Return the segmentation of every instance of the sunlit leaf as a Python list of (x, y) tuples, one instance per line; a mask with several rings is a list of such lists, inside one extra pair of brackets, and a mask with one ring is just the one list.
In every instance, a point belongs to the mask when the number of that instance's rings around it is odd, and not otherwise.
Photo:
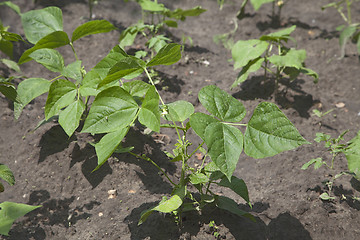
[(141, 106), (138, 118), (139, 122), (149, 128), (153, 131), (158, 132), (160, 131), (160, 119), (159, 100), (159, 96), (154, 86), (151, 86), (148, 90), (146, 94), (143, 102)]
[(104, 33), (109, 32), (116, 29), (116, 27), (106, 20), (94, 20), (85, 23), (76, 28), (73, 33), (72, 36), (71, 42), (73, 42), (85, 36), (91, 35), (93, 34)]
[(59, 123), (69, 137), (73, 134), (76, 129), (78, 128), (81, 117), (85, 109), (85, 104), (80, 100), (76, 100), (76, 101), (72, 103), (68, 106), (62, 111), (60, 112), (59, 117)]
[(63, 70), (64, 66), (64, 60), (62, 56), (57, 50), (47, 48), (43, 48), (35, 51), (28, 55), (37, 62), (41, 64), (45, 67), (51, 71), (56, 72), (60, 72)]
[(145, 65), (148, 67), (159, 65), (170, 65), (177, 62), (181, 59), (181, 45), (175, 43), (171, 43), (166, 45), (161, 49), (160, 50), (155, 57), (151, 59), (152, 60)]
[(232, 51), (232, 57), (234, 61), (234, 69), (240, 68), (246, 66), (249, 62), (250, 61), (259, 57), (265, 52), (269, 44), (267, 42), (254, 39), (253, 40), (249, 40), (245, 41), (241, 40), (235, 43), (235, 44), (232, 48), (231, 53)]

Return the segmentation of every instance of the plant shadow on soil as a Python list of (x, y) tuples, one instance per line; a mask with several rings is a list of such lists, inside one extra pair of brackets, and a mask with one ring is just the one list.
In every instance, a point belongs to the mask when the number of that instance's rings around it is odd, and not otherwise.
[[(75, 198), (74, 196), (62, 199), (52, 199), (49, 192), (46, 190), (36, 190), (31, 193), (27, 204), (32, 205), (41, 205), (43, 206), (27, 214), (28, 221), (23, 222), (23, 224), (19, 223), (13, 226), (9, 233), (10, 237), (6, 238), (8, 240), (31, 239), (42, 240), (46, 239), (46, 234), (44, 229), (39, 225), (47, 225), (51, 226), (60, 225), (68, 229), (73, 224), (82, 219), (87, 219), (93, 215), (87, 212), (94, 208), (94, 206), (100, 205), (102, 203), (95, 201), (91, 201), (80, 207), (79, 206), (73, 209), (69, 206), (74, 202)], [(36, 226), (30, 223), (34, 221), (38, 223)]]
[[(312, 95), (307, 93), (302, 90), (301, 85), (305, 81), (301, 79), (297, 79), (291, 82), (287, 79), (281, 79), (279, 86), (283, 87), (277, 91), (275, 98), (275, 102), (285, 109), (292, 108), (298, 112), (299, 116), (304, 118), (308, 118), (311, 116), (308, 112), (311, 107), (319, 101), (313, 99)], [(254, 76), (249, 79), (243, 82), (240, 86), (241, 90), (233, 94), (233, 97), (246, 101), (247, 100), (263, 99), (265, 100), (270, 98), (274, 96), (275, 91), (274, 90), (275, 84), (273, 79), (269, 79), (265, 80), (263, 76)]]
[[(268, 225), (258, 217), (256, 217), (256, 222), (253, 222), (248, 219), (240, 217), (215, 207), (207, 207), (202, 210), (201, 216), (195, 212), (188, 212), (183, 214), (182, 219), (183, 227), (178, 227), (171, 216), (161, 214), (156, 212), (149, 216), (146, 222), (139, 226), (137, 224), (141, 212), (156, 205), (156, 203), (146, 203), (134, 209), (129, 216), (125, 219), (128, 223), (131, 234), (131, 239), (189, 239), (193, 236), (196, 236), (200, 231), (204, 231), (209, 234), (209, 238), (213, 232), (208, 225), (209, 221), (214, 221), (217, 226), (224, 225), (235, 239), (246, 239), (263, 240), (268, 239), (273, 240), (292, 239), (311, 240), (310, 234), (302, 225), (299, 221), (288, 213), (281, 213), (275, 219), (270, 219)], [(269, 204), (260, 202), (254, 204), (252, 211), (260, 213), (269, 208)], [(251, 209), (246, 205), (240, 203), (239, 208), (248, 211)], [(220, 238), (226, 238), (227, 233), (220, 231)]]

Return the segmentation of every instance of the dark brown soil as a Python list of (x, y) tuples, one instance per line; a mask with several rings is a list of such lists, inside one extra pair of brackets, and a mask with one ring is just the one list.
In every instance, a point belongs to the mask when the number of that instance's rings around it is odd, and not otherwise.
[[(339, 59), (338, 33), (334, 29), (343, 23), (338, 13), (331, 8), (321, 12), (321, 6), (332, 1), (324, 0), (291, 1), (283, 8), (280, 23), (274, 24), (268, 16), (271, 11), (271, 4), (264, 5), (257, 13), (249, 6), (245, 19), (238, 21), (239, 27), (234, 37), (235, 41), (256, 38), (279, 28), (296, 24), (297, 28), (293, 35), (297, 42), (297, 47), (307, 50), (306, 66), (318, 72), (320, 79), (316, 86), (310, 78), (304, 77), (295, 80), (274, 100), (271, 82), (262, 82), (262, 72), (255, 75), (234, 90), (229, 90), (237, 74), (228, 60), (231, 56), (230, 51), (212, 41), (214, 35), (228, 32), (232, 29), (235, 16), (242, 1), (228, 1), (220, 12), (216, 0), (175, 0), (166, 2), (169, 8), (186, 8), (201, 4), (208, 11), (198, 18), (189, 18), (170, 31), (174, 40), (180, 42), (183, 33), (193, 39), (193, 46), (187, 45), (181, 61), (171, 66), (159, 68), (163, 82), (159, 87), (166, 102), (184, 99), (193, 103), (198, 111), (202, 111), (197, 100), (197, 93), (203, 86), (214, 84), (227, 91), (244, 103), (250, 115), (257, 104), (263, 101), (275, 102), (295, 125), (306, 139), (313, 143), (271, 158), (255, 160), (242, 154), (234, 175), (245, 180), (248, 186), (253, 209), (249, 209), (234, 193), (223, 189), (214, 189), (219, 193), (235, 199), (241, 208), (250, 211), (256, 218), (256, 223), (220, 210), (206, 208), (201, 215), (190, 213), (184, 216), (183, 227), (179, 228), (170, 216), (155, 213), (141, 226), (136, 225), (142, 211), (154, 205), (165, 195), (171, 193), (171, 187), (167, 180), (149, 163), (136, 159), (127, 154), (115, 155), (98, 171), (91, 173), (97, 161), (94, 149), (88, 143), (93, 137), (78, 133), (69, 139), (56, 121), (32, 132), (38, 121), (44, 118), (43, 108), (47, 96), (42, 96), (27, 106), (18, 121), (14, 120), (11, 104), (0, 95), (0, 162), (9, 166), (15, 174), (16, 184), (0, 195), (0, 201), (12, 201), (43, 206), (16, 222), (10, 232), (10, 237), (0, 237), (2, 239), (53, 239), (216, 239), (208, 224), (212, 219), (216, 223), (221, 239), (299, 239), (303, 240), (340, 239), (360, 239), (360, 203), (352, 200), (351, 195), (359, 196), (359, 182), (347, 175), (336, 181), (334, 189), (335, 201), (323, 202), (318, 197), (325, 189), (322, 183), (328, 176), (324, 168), (304, 171), (300, 169), (303, 164), (313, 158), (320, 157), (329, 158), (322, 145), (313, 141), (316, 132), (324, 132), (336, 137), (347, 128), (351, 131), (344, 137), (349, 141), (360, 128), (359, 61), (354, 43), (347, 44), (345, 58)], [(138, 151), (149, 154), (174, 180), (178, 179), (180, 170), (177, 165), (169, 162), (162, 150), (169, 149), (176, 142), (175, 135), (169, 131), (161, 132), (171, 138), (170, 144), (156, 143), (152, 138), (142, 135), (140, 130), (134, 128), (126, 139), (126, 145), (134, 145)], [(109, 20), (121, 30), (136, 22), (141, 15), (140, 10), (133, 2), (103, 0), (94, 10), (96, 18)], [(115, 32), (90, 36), (78, 41), (75, 47), (87, 70), (94, 66), (117, 42), (120, 32)], [(21, 8), (23, 12), (51, 5), (60, 6), (63, 11), (65, 31), (70, 33), (88, 17), (87, 1), (41, 1), (37, 5), (30, 1), (14, 0)], [(29, 77), (42, 77), (50, 79), (56, 76), (34, 61), (22, 65), (23, 74)], [(12, 12), (2, 7), (0, 12), (4, 25), (11, 25), (11, 31), (23, 33), (19, 17)], [(312, 109), (335, 110), (321, 119), (312, 115)], [(360, 4), (353, 3), (353, 22), (359, 21)], [(60, 48), (67, 62), (74, 61), (69, 48)], [(340, 157), (338, 162), (338, 172), (346, 170), (346, 158)], [(108, 199), (107, 190), (116, 189), (118, 194), (115, 199)], [(19, 46), (17, 56), (28, 46)], [(345, 103), (345, 107), (337, 108), (334, 104)], [(204, 59), (210, 62), (209, 67), (203, 64)], [(197, 142), (194, 133), (189, 137)], [(342, 195), (347, 199), (340, 200)]]

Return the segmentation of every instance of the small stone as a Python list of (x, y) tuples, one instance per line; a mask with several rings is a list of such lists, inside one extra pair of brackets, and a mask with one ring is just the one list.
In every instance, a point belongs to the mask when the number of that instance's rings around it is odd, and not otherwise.
[(345, 107), (345, 103), (341, 102), (337, 103), (334, 105), (338, 108), (344, 108)]
[(98, 216), (101, 217), (103, 216), (103, 213), (101, 212), (99, 212)]
[(108, 190), (108, 199), (114, 199), (115, 198), (117, 194), (117, 190), (113, 189), (114, 190)]

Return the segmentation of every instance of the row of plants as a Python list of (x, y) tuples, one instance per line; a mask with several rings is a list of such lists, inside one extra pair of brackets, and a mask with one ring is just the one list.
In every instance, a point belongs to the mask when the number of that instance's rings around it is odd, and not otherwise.
[[(70, 35), (63, 30), (62, 10), (54, 6), (22, 13), (15, 5), (8, 1), (3, 3), (17, 12), (20, 16), (26, 39), (33, 46), (24, 52), (17, 63), (12, 63), (17, 66), (33, 60), (58, 75), (52, 79), (37, 77), (26, 78), (17, 85), (11, 82), (12, 78), (1, 78), (0, 91), (14, 103), (14, 116), (18, 120), (24, 107), (40, 95), (47, 94), (42, 124), (56, 119), (69, 137), (76, 132), (100, 136), (101, 140), (93, 144), (98, 160), (96, 170), (100, 168), (113, 153), (126, 153), (148, 162), (154, 166), (154, 171), (161, 171), (172, 185), (174, 189), (155, 206), (141, 213), (139, 223), (143, 223), (154, 211), (172, 214), (177, 222), (181, 225), (181, 215), (188, 211), (199, 211), (209, 204), (255, 221), (254, 216), (240, 209), (233, 199), (217, 194), (212, 191), (214, 185), (229, 188), (241, 197), (251, 208), (251, 203), (246, 183), (240, 178), (233, 175), (242, 152), (256, 159), (268, 157), (296, 148), (304, 144), (309, 144), (279, 108), (275, 104), (268, 102), (260, 103), (254, 110), (248, 123), (243, 122), (246, 110), (242, 103), (224, 91), (213, 85), (203, 87), (198, 94), (198, 99), (208, 113), (196, 112), (192, 103), (183, 100), (167, 103), (160, 94), (152, 76), (157, 66), (174, 64), (180, 60), (183, 46), (176, 43), (171, 43), (171, 39), (163, 35), (165, 27), (177, 27), (178, 21), (191, 16), (197, 16), (205, 11), (201, 6), (186, 10), (178, 9), (171, 11), (162, 4), (148, 0), (138, 0), (144, 17), (136, 24), (121, 32), (118, 44), (87, 73), (73, 43), (84, 37), (95, 34), (103, 34), (118, 29), (106, 20), (91, 20), (77, 27)], [(276, 88), (280, 79), (288, 75), (290, 81), (302, 73), (313, 77), (316, 82), (319, 76), (312, 70), (304, 66), (306, 52), (285, 46), (296, 26), (292, 27), (251, 40), (236, 42), (232, 48), (232, 53), (235, 69), (242, 68), (232, 87), (246, 80), (250, 74), (263, 68), (265, 77), (273, 73)], [(123, 147), (122, 143), (128, 132), (137, 122), (151, 133), (160, 132), (162, 128), (172, 128), (178, 139), (171, 152), (166, 152), (170, 162), (179, 162), (181, 169), (179, 181), (172, 181), (165, 170), (152, 159), (145, 155), (136, 153), (133, 147)], [(322, 134), (321, 141), (326, 141), (333, 154), (344, 153), (349, 162), (349, 174), (359, 177), (359, 137), (355, 137), (348, 143), (339, 145), (340, 139), (334, 140)], [(133, 44), (138, 33), (147, 38), (146, 48), (130, 56), (123, 48)], [(7, 32), (7, 28), (2, 27), (0, 45), (4, 47), (3, 42), (26, 41), (19, 35)], [(69, 47), (73, 52), (75, 61), (65, 66), (65, 59), (57, 49), (61, 47)], [(190, 166), (189, 161), (198, 151), (204, 155), (201, 166), (194, 168)], [(7, 234), (15, 218), (33, 209), (27, 208), (18, 215), (14, 215), (0, 233)], [(0, 211), (0, 222), (18, 209), (2, 207)], [(190, 150), (193, 143), (186, 137), (191, 130), (199, 136), (195, 150)], [(10, 170), (4, 164), (0, 176), (12, 185)], [(323, 161), (316, 159), (303, 166), (304, 169), (314, 162), (316, 169), (321, 165), (329, 166)], [(331, 199), (329, 186), (327, 199)], [(11, 53), (2, 51), (11, 58)]]

